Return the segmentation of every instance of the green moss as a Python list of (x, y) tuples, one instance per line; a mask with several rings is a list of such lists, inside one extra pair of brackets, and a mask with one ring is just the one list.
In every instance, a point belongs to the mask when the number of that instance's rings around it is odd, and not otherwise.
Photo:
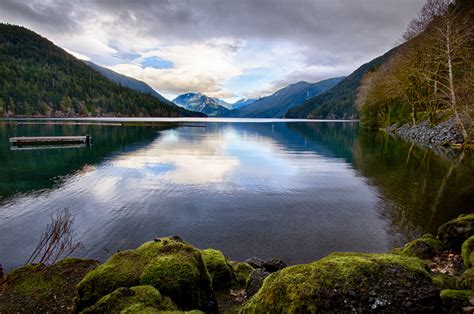
[[(245, 305), (242, 310), (243, 313), (278, 312), (285, 312), (289, 313), (302, 312), (346, 311), (352, 310), (350, 301), (359, 302), (360, 308), (371, 308), (375, 309), (379, 306), (386, 306), (379, 309), (390, 312), (396, 310), (409, 310), (403, 308), (403, 304), (418, 301), (415, 291), (436, 291), (432, 284), (431, 278), (422, 261), (416, 258), (391, 254), (373, 254), (335, 253), (318, 261), (308, 264), (289, 267), (271, 275), (265, 279), (263, 286)], [(374, 304), (369, 297), (367, 288), (381, 300), (384, 300), (383, 305)], [(439, 299), (426, 300), (428, 306), (436, 307)], [(405, 292), (397, 292), (401, 289)]]
[(449, 289), (441, 291), (440, 296), (443, 302), (443, 305), (446, 311), (450, 313), (455, 312), (463, 312), (462, 308), (470, 305), (469, 298), (473, 296), (473, 291), (463, 290), (450, 290)]
[(160, 311), (153, 307), (147, 306), (141, 303), (137, 304), (135, 304), (130, 306), (126, 308), (119, 313), (124, 314), (134, 314), (138, 313), (143, 314), (154, 314), (163, 313), (163, 311)]
[(465, 240), (462, 246), (462, 256), (465, 267), (465, 268), (469, 268), (473, 266), (474, 264), (474, 236), (470, 236), (466, 241)]
[(226, 288), (231, 286), (235, 278), (235, 274), (233, 269), (228, 260), (221, 251), (213, 249), (202, 250), (203, 257), (212, 280), (212, 284), (215, 289)]
[(446, 289), (454, 289), (458, 288), (459, 284), (459, 279), (458, 277), (446, 274), (436, 274), (432, 275), (433, 283), (437, 288), (441, 290)]
[(88, 272), (97, 267), (98, 262), (91, 260), (73, 258), (69, 258), (50, 266), (46, 266), (42, 264), (29, 265), (22, 267), (7, 274), (6, 279), (6, 289), (4, 293), (0, 295), (0, 313), (21, 312), (46, 312), (73, 311), (75, 307), (74, 299), (77, 295), (76, 285), (84, 276)]
[(102, 297), (121, 287), (131, 287), (141, 285), (151, 285), (170, 298), (179, 306), (184, 309), (206, 309), (209, 301), (213, 299), (213, 295), (210, 278), (200, 251), (178, 238), (163, 238), (152, 242), (148, 242), (133, 250), (116, 253), (106, 262), (97, 269), (87, 275), (78, 285), (79, 297), (78, 307), (82, 309), (92, 305)]
[(151, 286), (144, 285), (142, 286), (137, 286), (130, 288), (119, 288), (110, 294), (103, 297), (94, 305), (84, 310), (82, 313), (117, 313), (123, 310), (126, 310), (130, 311), (130, 307), (135, 306), (145, 308), (152, 308), (158, 310), (177, 310), (177, 306), (172, 302), (170, 298), (161, 295), (160, 292)]
[(474, 268), (469, 268), (468, 270), (464, 271), (460, 279), (459, 286), (460, 288), (465, 289), (469, 289), (474, 290)]
[(239, 286), (241, 286), (245, 287), (247, 280), (254, 269), (253, 267), (248, 264), (244, 262), (232, 262), (231, 265), (233, 266), (236, 276), (236, 281)]
[(470, 237), (474, 235), (474, 214), (470, 214), (468, 215), (462, 215), (457, 218), (446, 223), (441, 226), (438, 230), (438, 237), (447, 247), (460, 252), (462, 244)]
[(423, 259), (429, 259), (439, 254), (444, 248), (443, 243), (439, 240), (430, 235), (426, 235), (421, 238), (416, 239), (406, 244), (402, 250), (398, 253), (403, 255), (417, 257)]

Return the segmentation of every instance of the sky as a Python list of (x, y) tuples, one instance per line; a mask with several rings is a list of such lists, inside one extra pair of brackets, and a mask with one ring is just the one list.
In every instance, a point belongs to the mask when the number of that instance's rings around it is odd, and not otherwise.
[(199, 0), (0, 0), (0, 21), (24, 26), (44, 36), (77, 57), (89, 60), (118, 72), (146, 82), (164, 96), (171, 99), (180, 94), (188, 92), (198, 92), (232, 102), (242, 98), (254, 98), (270, 94), (282, 87), (302, 80), (314, 82), (333, 77), (348, 75), (358, 67), (401, 43), (402, 35), (410, 20), (416, 16), (426, 0)]

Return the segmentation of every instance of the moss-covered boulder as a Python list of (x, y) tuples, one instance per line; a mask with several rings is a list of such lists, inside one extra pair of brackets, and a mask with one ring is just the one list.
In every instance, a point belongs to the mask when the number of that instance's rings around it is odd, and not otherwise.
[(78, 285), (79, 299), (77, 308), (82, 309), (92, 306), (102, 297), (121, 287), (130, 287), (142, 285), (149, 285), (154, 287), (164, 295), (168, 296), (183, 310), (190, 310), (197, 309), (208, 311), (216, 309), (215, 297), (211, 285), (211, 280), (200, 250), (195, 248), (176, 237), (177, 238), (164, 238), (143, 244), (139, 248), (114, 254), (110, 259), (95, 270), (89, 273)]
[(462, 246), (462, 255), (463, 261), (465, 268), (469, 268), (473, 266), (474, 264), (474, 236), (470, 236), (466, 241), (465, 240)]
[(459, 252), (464, 241), (465, 241), (470, 237), (474, 235), (474, 214), (470, 214), (468, 215), (463, 215), (442, 225), (438, 230), (438, 237), (443, 243), (446, 246)]
[(253, 267), (248, 264), (244, 262), (232, 262), (231, 264), (234, 269), (236, 277), (236, 284), (241, 287), (245, 287), (247, 280), (254, 269)]
[(11, 272), (6, 277), (6, 288), (3, 294), (0, 293), (0, 313), (59, 313), (73, 313), (75, 310), (75, 304), (74, 300), (77, 296), (76, 284), (89, 272), (97, 267), (99, 263), (96, 261), (83, 259), (69, 258), (61, 261), (51, 266), (46, 266), (42, 264), (27, 265)]
[(437, 273), (432, 275), (433, 283), (439, 290), (450, 289), (457, 289), (459, 286), (459, 278), (453, 275)]
[(130, 288), (121, 287), (117, 289), (113, 292), (103, 297), (94, 305), (84, 310), (82, 313), (87, 314), (98, 313), (118, 313), (122, 311), (130, 311), (132, 307), (144, 309), (148, 309), (148, 311), (159, 310), (172, 310), (170, 311), (178, 310), (177, 306), (172, 302), (170, 298), (161, 295), (160, 292), (151, 286), (143, 285), (145, 286), (137, 286)]
[(291, 313), (316, 312), (436, 312), (442, 307), (438, 289), (432, 283), (431, 275), (426, 271), (424, 264), (420, 259), (401, 255), (383, 254), (333, 253), (327, 257), (313, 263), (288, 267), (267, 277), (264, 282), (263, 287), (244, 305), (242, 313), (280, 312)]
[(462, 289), (469, 289), (474, 290), (474, 268), (470, 268), (463, 272), (459, 281), (458, 287)]
[(212, 280), (212, 284), (215, 290), (216, 289), (226, 288), (231, 286), (235, 280), (235, 275), (234, 270), (228, 260), (221, 251), (213, 249), (205, 249), (207, 250), (202, 250), (202, 252), (207, 268)]
[(433, 236), (428, 234), (420, 238), (414, 240), (406, 244), (401, 251), (397, 252), (402, 255), (417, 257), (423, 259), (429, 259), (439, 254), (443, 251), (444, 247), (443, 243), (439, 240)]
[(449, 313), (459, 313), (464, 312), (462, 308), (470, 306), (470, 298), (474, 297), (473, 291), (465, 290), (450, 290), (443, 290), (440, 294), (443, 304), (445, 311)]

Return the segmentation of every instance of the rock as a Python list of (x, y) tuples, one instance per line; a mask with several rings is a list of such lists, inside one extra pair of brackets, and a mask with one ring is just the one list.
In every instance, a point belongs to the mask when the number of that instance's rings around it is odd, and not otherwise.
[(278, 312), (290, 312), (294, 313), (309, 312), (388, 312), (394, 313), (411, 312), (439, 312), (441, 308), (441, 301), (438, 290), (432, 283), (431, 276), (426, 270), (423, 261), (417, 258), (391, 254), (334, 253), (325, 258), (310, 264), (291, 266), (270, 275), (264, 282), (262, 288), (242, 307), (242, 313)]
[(262, 268), (260, 268), (252, 271), (247, 281), (245, 291), (248, 298), (249, 298), (258, 292), (258, 291), (262, 286), (265, 279), (267, 277), (271, 274)]
[(233, 262), (231, 263), (234, 269), (236, 276), (236, 283), (240, 286), (245, 286), (247, 281), (247, 280), (254, 269), (253, 267), (248, 264), (244, 262)]
[(459, 252), (463, 243), (470, 237), (474, 235), (474, 214), (470, 214), (468, 215), (463, 215), (442, 225), (438, 230), (438, 239), (447, 247)]
[(42, 264), (26, 265), (7, 274), (5, 280), (5, 290), (3, 294), (0, 294), (0, 313), (75, 313), (75, 299), (77, 296), (76, 284), (89, 272), (97, 267), (99, 262), (92, 260), (72, 258), (68, 258), (50, 266), (46, 266)]
[(151, 285), (161, 293), (171, 298), (180, 309), (187, 310), (199, 309), (210, 312), (217, 310), (217, 306), (211, 284), (211, 279), (202, 256), (201, 251), (186, 243), (170, 238), (162, 238), (161, 241), (154, 241), (145, 243), (135, 250), (124, 251), (115, 254), (107, 261), (95, 270), (89, 273), (78, 285), (79, 298), (78, 303), (79, 310), (92, 306), (100, 299), (106, 295), (121, 287), (131, 287), (143, 285)]
[(249, 265), (255, 269), (262, 268), (263, 266), (264, 261), (263, 260), (256, 257), (252, 257), (252, 258), (246, 260), (245, 263), (249, 264)]
[(129, 312), (133, 312), (130, 310), (140, 308), (142, 313), (144, 310), (151, 311), (174, 311), (178, 310), (177, 306), (172, 302), (170, 298), (161, 295), (160, 292), (151, 286), (137, 286), (130, 288), (122, 287), (117, 289), (113, 292), (101, 298), (96, 304), (91, 307), (87, 308), (80, 313), (86, 314), (99, 313), (121, 313), (122, 311)]
[(465, 268), (469, 268), (473, 266), (474, 264), (474, 236), (470, 236), (466, 241), (465, 240), (462, 246), (462, 255), (463, 261)]
[(470, 289), (474, 291), (474, 268), (471, 268), (463, 272), (459, 281), (459, 288), (466, 289)]
[(278, 271), (288, 266), (280, 259), (273, 258), (273, 259), (266, 261), (263, 264), (263, 268), (270, 273)]
[(417, 239), (410, 242), (406, 244), (400, 252), (400, 254), (417, 257), (423, 259), (430, 259), (439, 254), (443, 251), (444, 247), (442, 242), (431, 235), (425, 235), (422, 237)]
[(473, 291), (463, 290), (443, 290), (440, 294), (443, 304), (444, 308), (447, 313), (459, 313), (463, 312), (463, 307), (471, 306), (469, 299), (474, 296)]
[(214, 249), (207, 249), (202, 251), (203, 257), (206, 263), (207, 269), (211, 277), (212, 281), (212, 285), (214, 289), (228, 288), (232, 285), (235, 280), (236, 275), (233, 268), (230, 264), (228, 260), (223, 254), (222, 252)]

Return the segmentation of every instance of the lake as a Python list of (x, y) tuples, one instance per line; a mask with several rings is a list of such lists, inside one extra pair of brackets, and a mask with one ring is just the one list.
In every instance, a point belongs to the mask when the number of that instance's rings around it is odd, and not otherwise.
[[(435, 233), (438, 226), (460, 214), (474, 212), (474, 157), (468, 153), (440, 155), (380, 133), (367, 133), (360, 130), (358, 122), (260, 120), (156, 119), (104, 119), (106, 124), (95, 124), (98, 119), (84, 119), (75, 124), (14, 122), (0, 122), (0, 261), (7, 270), (23, 264), (34, 249), (52, 214), (66, 207), (74, 216), (75, 238), (84, 245), (76, 256), (105, 260), (116, 251), (133, 248), (156, 237), (178, 235), (198, 248), (220, 248), (231, 260), (243, 260), (255, 256), (263, 258), (279, 257), (289, 264), (309, 262), (335, 251), (383, 252), (425, 233)], [(7, 139), (13, 136), (80, 135), (91, 134), (92, 147), (12, 150)]]

